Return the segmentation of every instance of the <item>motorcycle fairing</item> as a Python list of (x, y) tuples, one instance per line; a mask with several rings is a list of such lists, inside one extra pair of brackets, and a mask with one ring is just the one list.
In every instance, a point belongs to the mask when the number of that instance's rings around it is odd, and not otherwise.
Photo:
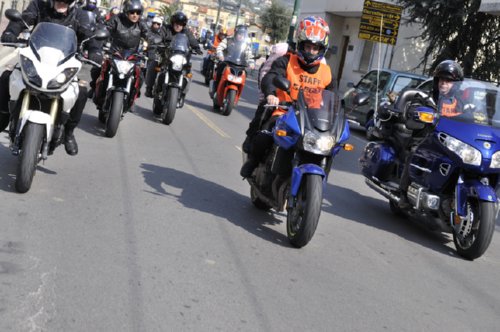
[(325, 180), (326, 175), (323, 169), (319, 166), (315, 164), (303, 164), (293, 168), (292, 174), (291, 187), (290, 192), (293, 197), (296, 197), (301, 184), (302, 178), (304, 174), (314, 174), (322, 176)]
[[(300, 138), (301, 133), (301, 129), (296, 116), (294, 108), (291, 106), (287, 113), (277, 119), (275, 125), (273, 129), (273, 134), (274, 142), (279, 146), (287, 150), (295, 146)], [(279, 130), (283, 130), (286, 132), (286, 136), (279, 136), (278, 133)]]
[(361, 170), (364, 176), (371, 179), (375, 178), (379, 180), (387, 180), (390, 174), (391, 167), (397, 159), (396, 151), (392, 146), (384, 142), (369, 142), (365, 148), (359, 160), (361, 166)]

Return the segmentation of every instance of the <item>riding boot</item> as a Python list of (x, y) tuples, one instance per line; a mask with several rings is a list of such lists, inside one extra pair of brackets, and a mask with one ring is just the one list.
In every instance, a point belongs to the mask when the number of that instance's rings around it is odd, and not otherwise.
[(68, 154), (73, 156), (78, 154), (78, 145), (74, 136), (73, 129), (66, 129), (65, 132), (64, 139), (65, 149), (67, 153)]

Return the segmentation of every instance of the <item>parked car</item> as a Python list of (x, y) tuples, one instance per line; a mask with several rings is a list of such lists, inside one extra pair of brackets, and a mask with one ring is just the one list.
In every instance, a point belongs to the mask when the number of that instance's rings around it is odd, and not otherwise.
[[(373, 116), (376, 102), (378, 106), (382, 102), (388, 100), (389, 96), (394, 99), (402, 90), (416, 87), (428, 78), (424, 76), (405, 72), (383, 69), (379, 71), (373, 70), (364, 75), (359, 82), (355, 85), (348, 83), (349, 90), (344, 94), (343, 101), (347, 117), (350, 122), (358, 125), (366, 129), (366, 134), (368, 139), (372, 139), (372, 132)], [(362, 93), (366, 93), (370, 94), (368, 103), (358, 106), (353, 105), (354, 97)], [(377, 88), (377, 73), (378, 75), (378, 91)]]

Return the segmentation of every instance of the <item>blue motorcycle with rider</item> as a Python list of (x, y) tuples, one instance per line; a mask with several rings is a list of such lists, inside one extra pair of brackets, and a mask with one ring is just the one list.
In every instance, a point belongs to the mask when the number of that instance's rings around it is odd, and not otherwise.
[[(484, 254), (491, 242), (498, 212), (498, 201), (497, 192), (500, 176), (500, 89), (492, 84), (476, 80), (464, 79), (461, 67), (455, 61), (445, 60), (435, 68), (432, 96), (414, 89), (405, 91), (399, 96), (394, 105), (380, 108), (376, 117), (377, 136), (381, 139), (367, 144), (360, 159), (361, 170), (367, 184), (389, 200), (391, 210), (398, 215), (411, 217), (432, 229), (452, 233), (457, 254), (472, 261)], [(363, 104), (367, 96), (360, 95), (356, 97), (356, 104)]]
[[(287, 235), (292, 245), (299, 248), (305, 246), (313, 237), (319, 221), (324, 189), (334, 158), (340, 150), (353, 150), (352, 145), (345, 143), (350, 135), (349, 129), (338, 94), (329, 90), (323, 90), (318, 99), (313, 101), (307, 99), (304, 95), (304, 90), (300, 87), (297, 100), (289, 102), (281, 102), (278, 107), (265, 105), (272, 111), (282, 114), (270, 119), (262, 128), (254, 139), (260, 151), (253, 151), (257, 155), (261, 155), (258, 165), (247, 179), (251, 187), (250, 196), (252, 203), (258, 208), (264, 210), (273, 209), (279, 212), (287, 209)], [(275, 86), (284, 91), (290, 92), (290, 81), (281, 77), (275, 77)]]

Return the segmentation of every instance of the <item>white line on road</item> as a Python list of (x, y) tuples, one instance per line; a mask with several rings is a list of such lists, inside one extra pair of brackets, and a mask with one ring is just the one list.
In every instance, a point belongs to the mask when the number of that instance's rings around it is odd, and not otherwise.
[(212, 121), (208, 118), (202, 113), (196, 109), (188, 105), (188, 109), (189, 109), (204, 122), (208, 126), (221, 136), (225, 138), (230, 138), (230, 136), (221, 129)]

